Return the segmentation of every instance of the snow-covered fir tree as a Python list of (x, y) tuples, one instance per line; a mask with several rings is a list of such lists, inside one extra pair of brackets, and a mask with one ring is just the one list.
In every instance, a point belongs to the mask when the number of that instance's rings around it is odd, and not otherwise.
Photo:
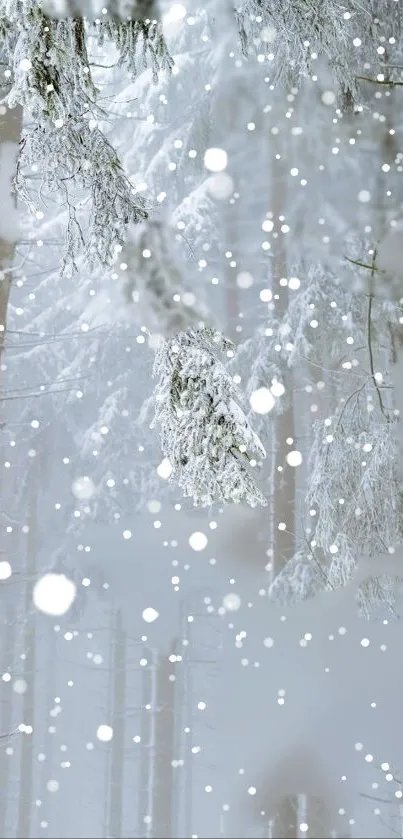
[(231, 356), (234, 351), (233, 344), (209, 327), (197, 331), (190, 329), (161, 344), (157, 350), (153, 374), (158, 380), (156, 388), (156, 422), (160, 433), (162, 449), (167, 461), (167, 468), (186, 496), (191, 496), (196, 504), (209, 505), (216, 501), (245, 502), (253, 506), (266, 502), (249, 471), (260, 459), (265, 457), (265, 451), (259, 439), (251, 427), (240, 405), (240, 394), (219, 357), (220, 353)]

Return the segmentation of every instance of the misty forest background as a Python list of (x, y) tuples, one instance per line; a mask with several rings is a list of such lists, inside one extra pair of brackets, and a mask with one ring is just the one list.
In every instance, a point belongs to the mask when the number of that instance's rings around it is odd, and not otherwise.
[(403, 478), (400, 415), (403, 408), (403, 5), (401, 0), (249, 0), (236, 4), (213, 0), (136, 4), (135, 25), (99, 9), (25, 0), (0, 0), (0, 311), (1, 318), (0, 837), (403, 837), (402, 623), (403, 587)]

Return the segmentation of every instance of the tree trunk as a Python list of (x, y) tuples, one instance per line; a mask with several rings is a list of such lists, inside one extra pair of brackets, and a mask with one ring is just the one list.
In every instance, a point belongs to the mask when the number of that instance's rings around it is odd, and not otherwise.
[[(233, 63), (228, 56), (233, 42), (234, 23), (232, 10), (230, 4), (222, 3), (217, 11), (217, 30), (220, 34), (220, 42), (216, 44), (220, 54), (219, 68), (216, 78), (216, 96), (211, 120), (215, 137), (214, 144), (225, 149), (229, 149), (229, 173), (233, 179), (235, 192), (238, 186), (238, 174), (231, 158), (231, 152), (235, 146), (233, 139), (238, 127), (239, 99), (237, 92), (237, 81), (233, 74)], [(223, 272), (226, 318), (226, 335), (235, 343), (237, 339), (236, 324), (239, 312), (238, 291), (236, 283), (237, 269), (229, 264), (233, 261), (239, 262), (238, 247), (239, 215), (237, 204), (229, 204), (228, 199), (221, 202), (221, 216), (222, 244), (221, 265), (223, 265)], [(231, 252), (231, 257), (225, 257), (226, 252)]]
[(31, 817), (33, 802), (33, 741), (35, 729), (35, 686), (36, 664), (36, 613), (32, 606), (32, 588), (35, 581), (37, 552), (37, 516), (38, 474), (35, 468), (32, 480), (29, 504), (29, 530), (27, 539), (26, 576), (23, 612), (24, 627), (23, 632), (23, 651), (25, 656), (24, 661), (23, 678), (26, 684), (26, 688), (23, 698), (23, 713), (22, 722), (33, 729), (31, 733), (22, 732), (21, 737), (20, 774), (17, 833), (18, 839), (31, 839)]
[(0, 222), (0, 364), (3, 356), (7, 322), (7, 313), (12, 277), (11, 269), (15, 251), (16, 233), (16, 201), (12, 193), (12, 182), (15, 172), (15, 167), (22, 128), (22, 109), (18, 106), (12, 109), (0, 106), (0, 199), (2, 210)]
[(125, 751), (125, 720), (126, 698), (126, 635), (123, 629), (121, 612), (117, 610), (115, 620), (113, 650), (114, 661), (113, 666), (113, 713), (112, 720), (113, 732), (111, 760), (109, 835), (115, 839), (120, 839), (123, 835), (123, 794)]
[[(5, 837), (7, 833), (7, 817), (9, 770), (10, 758), (6, 751), (9, 742), (6, 735), (12, 731), (13, 719), (13, 695), (10, 684), (2, 686), (2, 696), (0, 704), (1, 712), (1, 727), (0, 734), (4, 737), (0, 746), (0, 837)], [(1, 673), (7, 673), (12, 671), (15, 653), (14, 651), (16, 622), (15, 609), (10, 605), (7, 609), (5, 618), (3, 623), (2, 640)]]
[[(57, 636), (52, 625), (49, 624), (46, 629), (46, 640), (47, 648), (45, 706), (44, 710), (47, 717), (54, 706), (54, 699), (57, 692), (56, 688), (57, 672)], [(49, 726), (46, 724), (44, 732), (43, 746), (41, 750), (46, 756), (46, 760), (41, 762), (39, 787), (40, 791), (40, 798), (45, 799), (48, 795), (46, 784), (50, 778), (54, 777), (53, 772), (53, 755), (54, 737), (49, 731)], [(35, 829), (38, 836), (43, 832), (40, 826), (43, 816), (39, 808), (36, 817)], [(51, 813), (49, 806), (47, 817), (48, 824), (50, 821)], [(61, 833), (59, 828), (59, 837), (67, 834)]]
[[(271, 505), (274, 514), (273, 543), (268, 547), (272, 553), (269, 557), (272, 566), (272, 578), (277, 575), (292, 556), (295, 548), (295, 493), (296, 485), (294, 468), (287, 466), (286, 455), (294, 447), (287, 440), (295, 441), (293, 397), (291, 392), (289, 408), (275, 421), (276, 431), (275, 436), (276, 450), (273, 454), (275, 460), (274, 473), (274, 482), (268, 490), (272, 495)], [(282, 159), (276, 160), (276, 154), (286, 153), (273, 139), (271, 190), (271, 206), (274, 224), (272, 242), (272, 254), (271, 271), (273, 287), (273, 295), (278, 294), (275, 311), (279, 319), (286, 313), (288, 306), (288, 286), (280, 286), (280, 278), (288, 276), (287, 255), (285, 234), (281, 232), (282, 223), (279, 219), (286, 212), (286, 176)], [(285, 530), (280, 527), (284, 524)]]
[(161, 657), (157, 664), (156, 677), (157, 710), (155, 732), (155, 770), (152, 807), (153, 819), (151, 836), (155, 839), (168, 839), (173, 836), (172, 829), (174, 815), (172, 811), (172, 803), (174, 784), (172, 761), (175, 756), (173, 751), (174, 741), (175, 687), (175, 682), (170, 680), (170, 675), (174, 673), (175, 667), (167, 657)]

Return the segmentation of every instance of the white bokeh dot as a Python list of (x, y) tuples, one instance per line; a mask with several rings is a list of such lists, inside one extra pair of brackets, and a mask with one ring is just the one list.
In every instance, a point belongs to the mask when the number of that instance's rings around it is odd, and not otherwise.
[(275, 405), (275, 399), (270, 390), (266, 387), (261, 387), (252, 392), (250, 399), (250, 406), (254, 412), (263, 415), (269, 413)]
[(179, 3), (174, 3), (168, 10), (163, 19), (165, 25), (178, 22), (182, 20), (186, 17), (187, 12), (186, 8), (183, 4)]
[(75, 583), (63, 574), (47, 573), (40, 578), (35, 584), (33, 591), (33, 602), (36, 608), (45, 614), (57, 616), (64, 615), (71, 607), (74, 601), (76, 594), (76, 587)]
[(282, 383), (275, 379), (273, 379), (270, 389), (274, 397), (278, 398), (284, 395), (285, 391), (285, 387)]
[(72, 484), (72, 491), (74, 496), (79, 500), (88, 500), (94, 495), (95, 491), (95, 487), (94, 483), (90, 477), (86, 476), (80, 476), (75, 479)]
[(26, 692), (27, 688), (27, 682), (23, 679), (16, 679), (13, 684), (13, 688), (14, 692), (20, 695), (22, 695)]
[(221, 172), (226, 168), (228, 160), (227, 152), (221, 148), (213, 147), (207, 149), (204, 155), (204, 164), (206, 168), (210, 171), (215, 172)]
[(236, 282), (237, 286), (241, 289), (246, 289), (250, 288), (253, 284), (253, 277), (251, 273), (246, 271), (242, 271), (237, 275)]
[(234, 592), (231, 592), (223, 597), (222, 604), (225, 610), (230, 611), (237, 611), (240, 607), (241, 603), (241, 599), (239, 595)]
[(19, 67), (22, 71), (27, 72), (32, 68), (32, 63), (29, 59), (25, 58), (24, 58), (19, 62)]
[(322, 93), (321, 99), (322, 103), (329, 106), (334, 104), (336, 100), (336, 96), (334, 92), (330, 90), (327, 90)]
[(147, 623), (151, 623), (155, 621), (159, 616), (159, 614), (157, 610), (152, 607), (148, 607), (143, 610), (142, 615), (143, 620)]
[(294, 450), (289, 452), (288, 451), (286, 458), (288, 465), (295, 467), (301, 465), (302, 461), (302, 454), (298, 450)]
[(193, 550), (198, 551), (204, 550), (208, 543), (208, 539), (206, 535), (202, 532), (198, 531), (194, 531), (189, 538), (189, 545)]
[(164, 458), (158, 466), (156, 471), (159, 477), (165, 480), (169, 479), (172, 473), (173, 468), (168, 458)]
[(59, 790), (59, 782), (56, 780), (49, 780), (46, 785), (48, 791), (51, 792), (55, 792)]
[(150, 513), (156, 514), (160, 512), (161, 508), (161, 502), (157, 500), (151, 500), (147, 503), (147, 507)]
[(2, 581), (6, 580), (10, 578), (12, 574), (12, 569), (10, 563), (6, 560), (1, 560), (0, 563), (0, 581)]
[(112, 740), (113, 734), (113, 727), (107, 724), (102, 724), (98, 726), (97, 733), (97, 737), (100, 741), (104, 742), (108, 742)]
[(208, 180), (208, 191), (212, 197), (218, 200), (225, 200), (231, 197), (234, 190), (234, 182), (231, 176), (226, 172), (217, 172)]

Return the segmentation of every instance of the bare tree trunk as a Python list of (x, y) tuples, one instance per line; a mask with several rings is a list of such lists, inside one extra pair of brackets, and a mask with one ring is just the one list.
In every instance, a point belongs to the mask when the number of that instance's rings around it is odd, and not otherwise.
[[(11, 202), (15, 203), (11, 197), (12, 191), (12, 178), (14, 170), (22, 128), (22, 109), (18, 107), (11, 109), (4, 108), (0, 110), (0, 166), (1, 182), (0, 201), (2, 218), (0, 220), (0, 366), (2, 364), (7, 324), (7, 314), (11, 283), (11, 268), (14, 256), (15, 246), (15, 237), (9, 235), (8, 219)], [(0, 836), (6, 836), (7, 801), (9, 768), (9, 758), (5, 751), (6, 745), (2, 744), (0, 759)], [(3, 636), (2, 673), (11, 670), (15, 638), (15, 610), (10, 607), (7, 612)], [(11, 730), (12, 720), (12, 693), (8, 690), (9, 694), (2, 703), (1, 710), (1, 719), (2, 733), (6, 733)], [(0, 489), (2, 506), (6, 506), (2, 482)]]
[[(10, 604), (7, 609), (2, 629), (2, 641), (1, 672), (6, 673), (11, 672), (13, 665), (16, 621), (15, 610)], [(10, 757), (6, 753), (6, 749), (9, 741), (5, 738), (1, 743), (0, 752), (0, 837), (6, 837), (7, 821), (7, 815), (9, 772)], [(3, 695), (0, 703), (1, 713), (1, 728), (0, 733), (4, 736), (12, 731), (13, 716), (12, 713), (13, 709), (12, 702), (13, 695), (10, 684), (5, 690), (3, 687)]]
[[(234, 30), (233, 15), (230, 3), (220, 3), (217, 11), (218, 23), (217, 30), (220, 34), (220, 42), (216, 44), (220, 54), (219, 69), (219, 76), (216, 76), (216, 97), (212, 119), (212, 123), (216, 138), (215, 143), (225, 149), (233, 149), (233, 139), (239, 124), (239, 97), (237, 93), (237, 81), (233, 75), (233, 63), (229, 57), (229, 53), (233, 42)], [(239, 215), (237, 204), (229, 204), (227, 200), (222, 202), (221, 215), (223, 243), (224, 269), (223, 274), (225, 294), (226, 324), (226, 334), (235, 343), (238, 337), (236, 330), (236, 326), (239, 310), (238, 291), (236, 283), (236, 269), (229, 264), (233, 261), (239, 262), (238, 245)], [(229, 172), (234, 181), (235, 192), (237, 188), (237, 173), (230, 158)], [(226, 252), (231, 252), (232, 257), (225, 257)]]
[[(139, 818), (138, 827), (139, 836), (144, 832), (146, 839), (153, 837), (154, 812), (154, 793), (156, 773), (156, 734), (157, 696), (157, 672), (158, 656), (154, 649), (144, 648), (143, 655), (149, 664), (143, 669), (142, 684), (141, 744), (140, 759), (140, 783), (138, 809)], [(144, 710), (148, 707), (148, 711)]]
[[(0, 112), (0, 167), (2, 171), (2, 193), (0, 199), (2, 207), (2, 218), (0, 222), (0, 364), (4, 349), (7, 321), (7, 313), (12, 277), (11, 270), (15, 248), (15, 237), (11, 228), (9, 214), (10, 205), (13, 200), (10, 196), (12, 192), (12, 179), (14, 172), (11, 167), (15, 165), (22, 128), (22, 109), (18, 106), (12, 109), (6, 109), (4, 114)], [(8, 189), (8, 194), (4, 194), (4, 189)]]
[(26, 685), (23, 701), (23, 717), (22, 722), (33, 729), (31, 733), (22, 732), (20, 763), (20, 777), (17, 831), (16, 836), (20, 839), (31, 839), (31, 817), (33, 802), (33, 740), (35, 728), (35, 686), (36, 664), (36, 613), (32, 606), (32, 588), (35, 580), (37, 553), (37, 514), (38, 474), (35, 470), (32, 480), (29, 504), (29, 530), (27, 540), (26, 575), (23, 618), (24, 624), (23, 636), (24, 660), (23, 678)]
[[(271, 504), (274, 514), (274, 525), (273, 530), (274, 544), (269, 546), (273, 577), (277, 575), (292, 556), (295, 548), (294, 526), (295, 518), (295, 498), (296, 490), (295, 471), (286, 464), (286, 453), (292, 449), (295, 436), (293, 400), (293, 394), (291, 394), (289, 407), (276, 422), (276, 444), (274, 476), (274, 482), (270, 488), (273, 498)], [(276, 153), (284, 152), (273, 140), (272, 159), (271, 199), (274, 227), (273, 233), (278, 235), (272, 239), (272, 263), (273, 293), (278, 294), (275, 313), (280, 318), (286, 313), (288, 306), (288, 286), (280, 286), (280, 279), (288, 277), (287, 254), (285, 234), (281, 232), (282, 223), (279, 219), (284, 215), (286, 206), (286, 176), (282, 159), (276, 160)]]
[[(48, 624), (46, 631), (46, 637), (47, 651), (45, 705), (45, 714), (48, 715), (54, 704), (54, 698), (56, 694), (57, 664), (57, 636), (52, 625)], [(49, 726), (45, 726), (43, 745), (42, 751), (46, 756), (46, 761), (41, 762), (39, 787), (40, 791), (40, 798), (45, 798), (47, 794), (46, 784), (49, 779), (53, 777), (53, 757), (54, 737), (49, 731)], [(40, 824), (43, 818), (39, 808), (36, 817), (36, 822), (34, 826), (37, 834), (40, 835), (42, 831)], [(59, 837), (66, 834), (61, 833), (59, 828)], [(48, 824), (49, 822), (49, 812), (47, 816)]]
[[(170, 663), (168, 657), (160, 658), (157, 666), (156, 681), (158, 710), (156, 717), (155, 740), (156, 744), (154, 784), (152, 809), (154, 818), (151, 835), (156, 839), (169, 839), (172, 835), (173, 819), (172, 804), (174, 784), (172, 761), (175, 757), (173, 752), (174, 742), (174, 727), (173, 723), (175, 710), (175, 683), (169, 679), (175, 669), (175, 665)], [(175, 649), (174, 643), (171, 649)]]
[(123, 629), (121, 612), (117, 610), (115, 618), (113, 649), (114, 660), (113, 667), (113, 715), (112, 719), (113, 733), (111, 759), (109, 835), (115, 839), (120, 839), (123, 835), (123, 796), (125, 749), (125, 720), (126, 698), (126, 634)]
[[(274, 835), (279, 839), (301, 839), (308, 834), (313, 839), (324, 839), (331, 836), (331, 828), (329, 822), (329, 814), (323, 801), (315, 797), (301, 793), (285, 796), (279, 803), (277, 812), (274, 818)], [(308, 824), (308, 833), (304, 826)]]

